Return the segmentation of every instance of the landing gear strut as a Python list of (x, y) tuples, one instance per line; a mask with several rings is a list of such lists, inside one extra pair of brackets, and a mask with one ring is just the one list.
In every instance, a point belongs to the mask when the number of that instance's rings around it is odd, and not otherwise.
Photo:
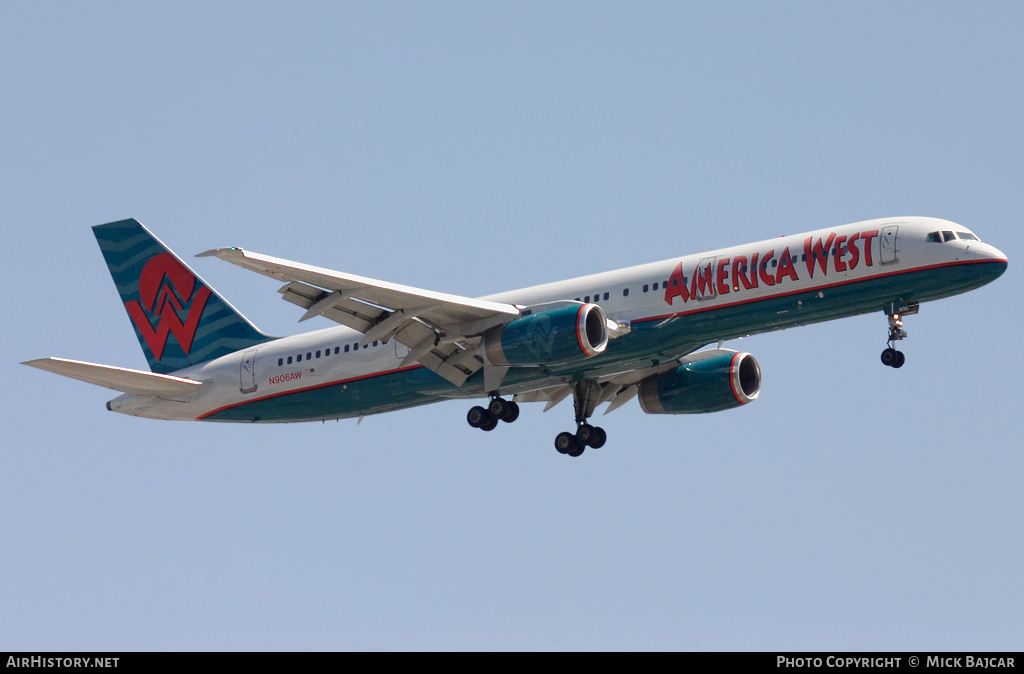
[(520, 410), (518, 404), (511, 400), (507, 400), (495, 395), (491, 400), (487, 407), (475, 406), (470, 409), (467, 415), (467, 421), (471, 427), (487, 431), (493, 430), (498, 424), (499, 420), (508, 423), (514, 422), (519, 416)]
[(891, 303), (886, 310), (889, 327), (887, 343), (887, 348), (881, 353), (881, 360), (883, 364), (894, 368), (901, 368), (905, 361), (904, 354), (894, 348), (893, 343), (907, 337), (907, 332), (902, 329), (904, 316), (918, 312), (918, 304), (901, 304)]
[(601, 389), (597, 383), (585, 380), (572, 384), (577, 429), (576, 433), (564, 432), (557, 435), (554, 443), (556, 450), (560, 453), (575, 457), (581, 456), (586, 447), (599, 448), (603, 446), (607, 439), (607, 433), (601, 428), (588, 424), (587, 420), (593, 413), (594, 409), (600, 401)]

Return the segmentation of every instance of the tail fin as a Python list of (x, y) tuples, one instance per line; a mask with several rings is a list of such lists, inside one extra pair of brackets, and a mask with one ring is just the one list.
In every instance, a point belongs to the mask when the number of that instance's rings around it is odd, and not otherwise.
[(134, 218), (92, 227), (99, 245), (152, 371), (165, 374), (275, 339), (263, 333), (216, 293), (185, 264)]

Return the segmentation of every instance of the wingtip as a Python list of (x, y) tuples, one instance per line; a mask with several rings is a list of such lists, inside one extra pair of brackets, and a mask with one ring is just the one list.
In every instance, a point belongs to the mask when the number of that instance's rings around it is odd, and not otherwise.
[(233, 252), (240, 252), (243, 250), (238, 247), (221, 247), (204, 251), (195, 255), (198, 258), (215, 256), (218, 257), (229, 254)]

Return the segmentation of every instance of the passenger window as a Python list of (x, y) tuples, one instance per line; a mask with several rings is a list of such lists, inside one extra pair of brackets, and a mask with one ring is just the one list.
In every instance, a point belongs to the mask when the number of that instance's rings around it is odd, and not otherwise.
[(774, 269), (777, 265), (777, 260), (773, 259), (772, 258), (771, 265)]
[(307, 360), (310, 360), (311, 358), (311, 352), (307, 352), (306, 357)]
[(957, 234), (960, 239), (963, 240), (979, 241), (979, 239), (974, 235), (970, 233), (964, 232), (958, 232)]
[(584, 297), (584, 301), (585, 303), (589, 303), (590, 301), (590, 297), (589, 295)]
[(278, 361), (278, 366), (282, 366), (283, 364), (283, 358), (279, 358)]
[(575, 299), (574, 297), (574, 301), (580, 301), (580, 297), (576, 297)]
[(652, 286), (652, 290), (658, 290), (659, 285), (656, 281)]
[(673, 287), (677, 287), (679, 284), (679, 280), (678, 278), (674, 278), (673, 280), (672, 278), (672, 283)]
[(648, 284), (644, 284), (641, 291), (645, 293), (648, 292), (649, 288)]
[(663, 282), (662, 285), (663, 288), (667, 288), (668, 286), (668, 282), (667, 280)]
[(939, 232), (933, 232), (926, 235), (926, 242), (936, 242), (941, 243), (942, 239)]
[(344, 347), (344, 352), (348, 353), (350, 349), (350, 347), (347, 343)]
[(955, 240), (955, 236), (953, 232), (951, 231), (944, 231), (942, 232), (945, 243), (946, 242), (947, 242)]
[(628, 296), (629, 294), (629, 290), (628, 288), (624, 288), (623, 291), (623, 296)]
[(298, 354), (296, 360), (297, 362), (301, 362), (302, 360), (302, 354)]
[(610, 295), (609, 292), (605, 292), (603, 296), (604, 301), (605, 300), (609, 300)]
[(335, 347), (334, 348), (334, 354), (337, 355), (340, 353), (340, 348), (341, 347), (337, 346)]
[(292, 364), (293, 360), (293, 358), (292, 356), (288, 356), (287, 359), (287, 364)]
[(321, 351), (319, 350), (318, 349), (315, 353), (316, 358), (320, 358), (321, 356)]
[(372, 344), (374, 347), (378, 346), (378, 342), (376, 339)]

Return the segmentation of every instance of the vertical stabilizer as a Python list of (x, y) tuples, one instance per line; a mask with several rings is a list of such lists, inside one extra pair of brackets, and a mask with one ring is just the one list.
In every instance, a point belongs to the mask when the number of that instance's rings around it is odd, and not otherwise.
[(150, 367), (153, 372), (165, 374), (275, 339), (260, 331), (214, 291), (182, 261), (134, 218), (93, 227), (96, 238)]

